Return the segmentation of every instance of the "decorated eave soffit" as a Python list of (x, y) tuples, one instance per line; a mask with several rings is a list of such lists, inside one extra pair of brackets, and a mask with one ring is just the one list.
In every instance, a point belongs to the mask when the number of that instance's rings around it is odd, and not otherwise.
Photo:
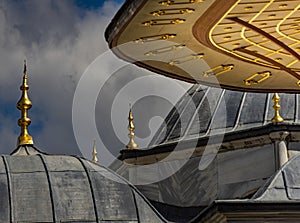
[(300, 0), (271, 0), (267, 1), (261, 0), (145, 0), (143, 1), (126, 1), (124, 5), (138, 3), (131, 14), (127, 11), (119, 12), (107, 30), (114, 28), (114, 32), (110, 32), (107, 38), (114, 53), (126, 60), (145, 68), (167, 76), (193, 83), (197, 82), (202, 84), (236, 90), (264, 92), (300, 92), (300, 11)]

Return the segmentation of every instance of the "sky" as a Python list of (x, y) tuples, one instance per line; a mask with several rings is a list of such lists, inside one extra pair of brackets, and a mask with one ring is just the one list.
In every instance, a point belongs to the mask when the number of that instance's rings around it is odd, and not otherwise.
[[(114, 157), (118, 156), (120, 150), (124, 148), (128, 140), (127, 119), (130, 102), (134, 113), (136, 128), (136, 140), (141, 148), (145, 148), (168, 112), (189, 85), (181, 83), (177, 86), (167, 78), (146, 71), (124, 62), (112, 55), (104, 38), (104, 32), (110, 21), (124, 1), (117, 0), (108, 0), (104, 1), (90, 0), (1, 0), (0, 5), (0, 141), (0, 153), (8, 154), (16, 148), (17, 137), (20, 131), (16, 123), (21, 114), (16, 108), (16, 104), (21, 94), (19, 88), (22, 79), (23, 59), (27, 61), (29, 88), (29, 95), (33, 105), (29, 112), (32, 123), (29, 128), (30, 133), (33, 137), (35, 146), (48, 153), (80, 155), (90, 159), (93, 145), (93, 138), (97, 138), (96, 142), (98, 151), (109, 150)], [(97, 65), (97, 75), (94, 81), (101, 84), (95, 103), (95, 107), (87, 112), (86, 100), (79, 101), (79, 114), (74, 121), (74, 101), (77, 102), (74, 96), (84, 75), (87, 75), (93, 63)], [(95, 119), (97, 133), (90, 128), (84, 128), (84, 123), (92, 117)], [(90, 97), (90, 89), (87, 85), (82, 92), (86, 98)], [(150, 92), (159, 92), (151, 96), (142, 94), (147, 86)], [(117, 63), (122, 63), (122, 67), (117, 71), (113, 69)], [(163, 95), (167, 92), (174, 93), (172, 97)], [(107, 159), (100, 154), (100, 161)], [(80, 137), (76, 136), (76, 132), (80, 132)], [(104, 79), (109, 74), (110, 79)]]

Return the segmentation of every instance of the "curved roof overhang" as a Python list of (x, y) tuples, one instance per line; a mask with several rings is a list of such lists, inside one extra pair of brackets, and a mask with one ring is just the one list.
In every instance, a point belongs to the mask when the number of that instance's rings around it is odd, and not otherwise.
[(192, 83), (200, 83), (212, 86), (220, 86), (224, 88), (235, 90), (263, 92), (300, 92), (300, 64), (299, 60), (300, 44), (300, 0), (285, 1), (281, 0), (166, 0), (134, 0), (126, 1), (107, 29), (105, 34), (110, 47), (117, 56), (149, 70), (174, 78)]

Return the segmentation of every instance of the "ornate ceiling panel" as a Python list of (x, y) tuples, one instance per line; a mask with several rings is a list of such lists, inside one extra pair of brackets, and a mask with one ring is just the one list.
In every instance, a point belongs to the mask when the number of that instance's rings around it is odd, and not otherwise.
[(292, 0), (286, 1), (276, 0), (170, 0), (150, 0), (146, 1), (127, 1), (116, 16), (106, 31), (106, 37), (113, 51), (120, 57), (152, 71), (175, 78), (187, 81), (192, 83), (199, 82), (207, 85), (216, 86), (237, 90), (265, 92), (300, 92), (300, 86), (300, 11), (300, 0)]

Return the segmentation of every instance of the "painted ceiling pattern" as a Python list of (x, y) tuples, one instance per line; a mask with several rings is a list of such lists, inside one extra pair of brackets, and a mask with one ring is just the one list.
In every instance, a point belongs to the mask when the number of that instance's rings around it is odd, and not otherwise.
[(193, 83), (199, 83), (210, 86), (221, 87), (226, 89), (259, 92), (291, 92), (298, 93), (300, 89), (300, 11), (300, 0), (165, 0), (134, 1), (127, 2), (129, 8), (121, 13), (117, 24), (112, 25), (111, 29), (114, 33), (110, 37), (109, 43), (114, 53), (123, 59), (133, 62), (137, 65), (163, 75)]
[[(211, 30), (209, 38), (212, 44), (221, 50), (229, 53), (245, 60), (267, 67), (284, 70), (291, 75), (297, 77), (300, 70), (299, 58), (300, 46), (300, 19), (298, 11), (300, 6), (299, 1), (246, 1), (241, 0), (236, 2), (232, 7), (216, 25)], [(267, 71), (255, 76), (270, 77), (270, 72)], [(252, 79), (245, 83), (250, 85)]]

